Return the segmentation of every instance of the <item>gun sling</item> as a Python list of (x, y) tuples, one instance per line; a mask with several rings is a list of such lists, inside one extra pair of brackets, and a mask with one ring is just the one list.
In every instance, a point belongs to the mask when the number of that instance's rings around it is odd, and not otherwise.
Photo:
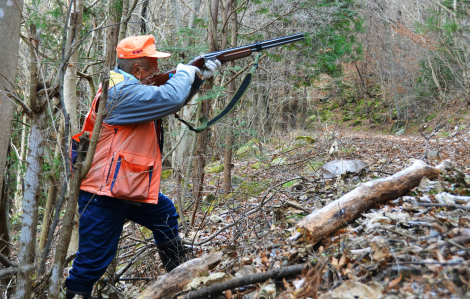
[(201, 124), (196, 128), (186, 121), (182, 119), (175, 113), (175, 118), (176, 118), (188, 127), (188, 129), (194, 132), (199, 133), (203, 131), (207, 128), (215, 124), (221, 120), (227, 115), (231, 112), (244, 95), (248, 88), (252, 80), (252, 77), (258, 66), (259, 58), (260, 60), (261, 53), (258, 53), (257, 57), (256, 57), (252, 67), (248, 73), (243, 80), (241, 84), (227, 106), (216, 116), (213, 119), (209, 120), (203, 115), (200, 120)]

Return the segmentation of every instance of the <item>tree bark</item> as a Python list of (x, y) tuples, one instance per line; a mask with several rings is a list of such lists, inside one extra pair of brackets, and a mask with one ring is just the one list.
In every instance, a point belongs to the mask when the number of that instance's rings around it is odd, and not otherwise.
[[(224, 165), (224, 179), (223, 188), (226, 194), (232, 193), (231, 177), (232, 163), (233, 132), (231, 128), (228, 128), (225, 137), (225, 142)], [(237, 13), (235, 10), (232, 16), (232, 28), (231, 35), (232, 47), (237, 47), (238, 24), (237, 19)], [(235, 80), (232, 80), (229, 85), (228, 102), (235, 93), (236, 89), (235, 84)], [(227, 120), (227, 124), (230, 125), (233, 123), (234, 111), (231, 111)], [(237, 4), (236, 1), (232, 1), (232, 7), (226, 4), (231, 8), (227, 10), (235, 9)], [(235, 68), (235, 61), (230, 62), (230, 67)]]
[(193, 10), (191, 11), (190, 18), (188, 23), (188, 27), (189, 29), (193, 29), (194, 27), (194, 22), (196, 18), (197, 17), (196, 12), (198, 12), (200, 7), (200, 0), (193, 0), (192, 4), (192, 8)]
[[(3, 190), (5, 169), (7, 161), (8, 150), (10, 145), (11, 127), (11, 123), (13, 116), (13, 104), (4, 91), (8, 91), (13, 92), (15, 84), (15, 77), (16, 77), (19, 48), (21, 18), (23, 2), (18, 0), (13, 0), (12, 5), (2, 6), (4, 13), (0, 19), (0, 43), (4, 52), (10, 54), (0, 56), (0, 118), (2, 121), (2, 126), (0, 132), (0, 190)], [(2, 209), (0, 215), (0, 223), (6, 223), (0, 226), (0, 239), (9, 240), (8, 221), (8, 210)], [(0, 199), (2, 207), (7, 207), (7, 198), (2, 196)]]
[(109, 14), (107, 22), (108, 26), (106, 40), (106, 50), (107, 54), (105, 60), (105, 66), (111, 70), (115, 68), (116, 62), (116, 56), (117, 54), (115, 50), (118, 42), (120, 27), (121, 11), (122, 7), (120, 2), (123, 0), (109, 0), (108, 2)]
[(120, 28), (119, 29), (118, 42), (126, 37), (127, 27), (127, 20), (128, 14), (131, 14), (132, 12), (133, 11), (129, 11), (129, 0), (122, 0), (122, 11)]
[[(198, 207), (202, 197), (203, 186), (204, 180), (204, 173), (206, 149), (208, 140), (208, 134), (207, 129), (206, 131), (199, 133), (197, 137), (197, 149), (195, 157), (196, 158), (194, 168), (194, 196), (196, 201), (190, 223), (191, 226), (193, 226), (195, 222), (195, 218)], [(216, 35), (218, 12), (218, 6), (219, 0), (211, 0), (211, 15), (212, 24), (209, 28), (209, 34), (208, 38), (209, 52), (213, 52), (217, 50), (217, 44)], [(202, 113), (208, 117), (210, 106), (206, 100), (202, 105)], [(211, 82), (207, 84), (207, 90), (210, 90), (213, 85)]]
[(23, 202), (23, 215), (20, 239), (20, 249), (18, 257), (20, 269), (17, 278), (17, 288), (16, 290), (17, 298), (31, 298), (32, 276), (34, 268), (30, 265), (34, 263), (39, 200), (42, 185), (41, 184), (44, 150), (46, 143), (46, 139), (44, 135), (47, 125), (47, 110), (36, 95), (37, 84), (38, 80), (37, 59), (36, 55), (38, 46), (35, 25), (31, 23), (29, 35), (31, 40), (30, 47), (30, 101), (33, 114), (31, 118), (31, 131), (28, 145), (29, 151), (26, 165), (27, 165), (25, 176), (25, 188)]
[[(71, 56), (67, 65), (64, 79), (63, 92), (66, 109), (69, 114), (70, 128), (70, 133), (72, 137), (80, 132), (79, 127), (77, 111), (77, 82), (78, 78), (77, 75), (79, 52), (77, 48), (78, 46), (77, 42), (80, 40), (80, 33), (83, 21), (83, 14), (84, 0), (78, 0), (73, 4), (75, 5), (71, 14), (70, 23), (67, 35), (67, 39), (66, 48), (70, 51), (74, 51)], [(69, 253), (75, 253), (78, 249), (78, 213), (75, 213), (74, 222), (70, 244), (68, 250)], [(78, 205), (76, 209), (78, 212)]]
[(445, 168), (445, 162), (436, 167), (430, 166), (419, 160), (414, 162), (411, 166), (389, 177), (376, 180), (365, 183), (322, 208), (307, 216), (297, 224), (297, 228), (305, 232), (308, 240), (315, 243), (336, 232), (341, 228), (350, 223), (362, 215), (362, 213), (377, 205), (396, 198), (405, 194), (418, 185), (423, 177), (433, 177), (438, 175), (443, 168)]
[(172, 295), (180, 291), (198, 275), (198, 273), (205, 272), (214, 268), (222, 260), (223, 254), (222, 252), (218, 252), (211, 255), (195, 259), (190, 260), (179, 266), (169, 273), (160, 278), (151, 286), (145, 289), (136, 299), (156, 299), (171, 298)]

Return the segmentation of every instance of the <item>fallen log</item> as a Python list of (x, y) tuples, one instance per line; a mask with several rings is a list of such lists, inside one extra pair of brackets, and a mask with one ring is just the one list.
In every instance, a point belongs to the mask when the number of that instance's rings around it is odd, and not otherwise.
[(184, 299), (188, 299), (206, 298), (212, 295), (217, 294), (227, 290), (246, 285), (264, 282), (270, 279), (280, 279), (296, 275), (301, 274), (303, 270), (309, 267), (308, 263), (304, 264), (299, 264), (281, 268), (269, 270), (265, 272), (259, 273), (237, 278), (223, 282), (214, 284), (208, 287), (192, 291), (184, 295)]
[(176, 293), (180, 291), (195, 278), (197, 277), (198, 273), (204, 272), (213, 269), (222, 260), (223, 252), (218, 252), (211, 255), (195, 259), (190, 260), (179, 266), (169, 273), (168, 273), (160, 278), (151, 286), (146, 288), (137, 298), (140, 299), (158, 299), (171, 298)]
[(384, 203), (407, 193), (413, 188), (419, 185), (423, 177), (435, 177), (444, 169), (449, 167), (450, 163), (446, 161), (435, 167), (429, 166), (420, 160), (416, 160), (412, 165), (389, 177), (367, 182), (363, 184), (336, 200), (330, 203), (324, 207), (308, 215), (296, 225), (306, 236), (309, 241), (316, 243), (336, 232), (362, 215), (362, 213), (378, 204)]

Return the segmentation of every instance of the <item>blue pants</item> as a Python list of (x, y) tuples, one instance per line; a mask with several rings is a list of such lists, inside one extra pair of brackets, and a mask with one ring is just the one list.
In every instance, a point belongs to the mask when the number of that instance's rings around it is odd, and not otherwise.
[(108, 266), (116, 254), (119, 240), (125, 219), (128, 219), (146, 227), (152, 231), (157, 244), (172, 240), (178, 236), (178, 215), (172, 201), (162, 194), (159, 194), (158, 205), (143, 203), (139, 206), (113, 198), (80, 191), (78, 202), (80, 215), (79, 222), (79, 248), (71, 270), (66, 282), (67, 288), (73, 291), (88, 293), (92, 291), (94, 283), (104, 274)]

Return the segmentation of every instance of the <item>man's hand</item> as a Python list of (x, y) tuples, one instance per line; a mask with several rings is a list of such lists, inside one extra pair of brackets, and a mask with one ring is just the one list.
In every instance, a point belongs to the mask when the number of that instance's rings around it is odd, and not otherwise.
[(191, 82), (191, 84), (193, 84), (196, 72), (199, 75), (201, 75), (201, 73), (200, 69), (194, 66), (182, 64), (181, 63), (177, 65), (176, 72), (183, 71), (187, 72), (189, 74)]
[(202, 70), (201, 79), (205, 80), (206, 79), (214, 76), (217, 70), (217, 69), (221, 67), (221, 65), (220, 61), (216, 59), (215, 61), (210, 60), (206, 62)]

